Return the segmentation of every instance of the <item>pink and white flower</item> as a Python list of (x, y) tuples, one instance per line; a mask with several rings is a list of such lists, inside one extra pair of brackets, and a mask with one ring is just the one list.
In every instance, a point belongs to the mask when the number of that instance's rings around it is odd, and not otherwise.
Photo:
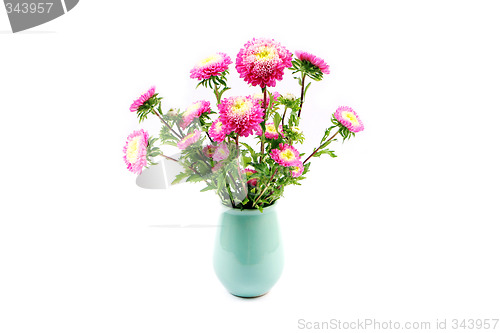
[(202, 100), (191, 104), (184, 112), (182, 115), (183, 120), (181, 126), (184, 130), (193, 120), (194, 119), (200, 117), (202, 113), (209, 113), (210, 111), (210, 103), (211, 102)]
[(292, 53), (280, 44), (272, 39), (260, 38), (258, 39), (254, 38), (247, 42), (239, 52), (236, 59), (236, 70), (246, 82), (254, 86), (258, 85), (263, 88), (267, 86), (275, 87), (277, 81), (282, 80), (285, 68), (291, 67)]
[(304, 167), (302, 162), (299, 162), (297, 165), (291, 166), (290, 173), (292, 177), (296, 178), (301, 176), (304, 170)]
[(212, 145), (208, 145), (203, 148), (203, 153), (206, 157), (211, 158), (213, 157), (216, 147), (217, 146)]
[(200, 80), (208, 79), (212, 76), (217, 76), (227, 70), (229, 66), (232, 62), (229, 56), (224, 53), (219, 52), (200, 61), (190, 72), (190, 78), (194, 78)]
[(280, 143), (279, 145), (279, 149), (272, 149), (270, 155), (273, 160), (279, 164), (286, 167), (291, 166), (297, 166), (300, 162), (300, 154), (292, 145)]
[(194, 130), (194, 131), (189, 133), (182, 139), (177, 143), (177, 147), (180, 149), (185, 149), (191, 145), (197, 142), (200, 138), (201, 132), (198, 130)]
[(127, 137), (127, 141), (123, 149), (124, 154), (124, 160), (127, 166), (127, 169), (132, 172), (138, 174), (142, 173), (143, 168), (147, 166), (147, 151), (149, 134), (145, 131), (141, 129), (132, 133)]
[(364, 126), (362, 122), (359, 118), (357, 114), (352, 108), (346, 106), (342, 106), (338, 108), (334, 114), (334, 117), (344, 126), (351, 132), (355, 133), (363, 130)]
[(139, 98), (134, 101), (130, 107), (130, 111), (132, 112), (136, 112), (139, 108), (141, 106), (152, 97), (155, 93), (155, 86), (152, 86), (146, 93), (142, 94)]
[(296, 57), (303, 62), (306, 61), (317, 67), (324, 74), (328, 74), (330, 73), (329, 68), (329, 66), (323, 59), (316, 56), (307, 52), (301, 51), (299, 50), (295, 52)]
[(209, 129), (209, 134), (211, 138), (215, 141), (220, 143), (224, 141), (227, 133), (226, 131), (226, 127), (222, 122), (220, 118), (217, 118), (212, 124), (210, 128)]
[(219, 162), (224, 160), (228, 158), (230, 152), (228, 146), (225, 144), (227, 143), (223, 143), (214, 148), (215, 149), (212, 157), (214, 161)]
[(241, 97), (232, 97), (224, 99), (218, 106), (220, 113), (220, 118), (226, 130), (226, 134), (235, 131), (238, 135), (247, 137), (249, 135), (254, 133), (260, 125), (259, 125), (263, 120), (264, 113), (258, 101), (250, 96), (245, 97), (239, 96)]

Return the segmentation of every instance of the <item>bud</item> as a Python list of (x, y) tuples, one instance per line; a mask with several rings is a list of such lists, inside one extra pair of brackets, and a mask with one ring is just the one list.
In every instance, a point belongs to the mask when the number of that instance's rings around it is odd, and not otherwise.
[(178, 115), (179, 111), (176, 109), (171, 108), (171, 110), (170, 108), (167, 112), (167, 116), (174, 117)]

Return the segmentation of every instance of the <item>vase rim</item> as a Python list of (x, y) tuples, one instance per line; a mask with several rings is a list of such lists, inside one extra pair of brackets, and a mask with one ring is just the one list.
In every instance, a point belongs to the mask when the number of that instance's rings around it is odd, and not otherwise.
[[(260, 210), (256, 208), (248, 209), (243, 209), (230, 207), (223, 204), (221, 204), (222, 208), (227, 212), (231, 212), (231, 214), (261, 214)], [(274, 209), (277, 205), (277, 201), (276, 201), (272, 204), (264, 208), (262, 213), (268, 212), (274, 210)]]

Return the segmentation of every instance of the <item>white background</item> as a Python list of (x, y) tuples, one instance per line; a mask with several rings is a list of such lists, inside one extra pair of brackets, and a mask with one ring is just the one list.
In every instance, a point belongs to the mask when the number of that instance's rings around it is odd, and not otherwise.
[[(0, 9), (0, 132), (1, 212), (0, 235), (0, 332), (299, 332), (298, 320), (314, 321), (372, 319), (383, 321), (432, 321), (457, 318), (500, 318), (499, 158), (500, 26), (498, 1), (249, 1), (82, 1), (63, 17), (25, 32), (12, 35), (5, 10)], [(304, 110), (303, 128), (309, 142), (299, 150), (309, 153), (320, 138), (331, 114), (339, 105), (351, 105), (363, 119), (366, 130), (345, 144), (335, 143), (339, 158), (314, 158), (311, 172), (301, 187), (287, 188), (279, 209), (287, 266), (278, 284), (263, 298), (247, 300), (230, 296), (214, 276), (211, 259), (219, 203), (213, 193), (199, 193), (200, 184), (184, 184), (164, 190), (146, 190), (136, 187), (134, 175), (126, 170), (121, 151), (129, 132), (142, 127), (154, 134), (159, 127), (153, 118), (140, 125), (128, 110), (132, 101), (154, 83), (168, 106), (182, 108), (211, 94), (194, 89), (196, 82), (187, 76), (194, 63), (212, 52), (225, 51), (234, 59), (240, 47), (252, 37), (273, 37), (292, 51), (300, 49), (319, 55), (330, 64), (332, 74), (312, 86)], [(232, 74), (230, 94), (255, 93)], [(289, 75), (275, 88), (298, 94), (298, 87)]]

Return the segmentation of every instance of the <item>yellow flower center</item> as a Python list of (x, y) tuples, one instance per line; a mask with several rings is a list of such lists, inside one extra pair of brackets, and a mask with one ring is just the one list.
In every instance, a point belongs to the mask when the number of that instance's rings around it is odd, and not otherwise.
[(282, 159), (287, 161), (291, 161), (295, 159), (295, 155), (294, 152), (289, 149), (286, 150), (280, 153), (281, 160)]
[(275, 124), (266, 124), (266, 132), (273, 133), (277, 133), (276, 129), (274, 125)]
[(246, 99), (241, 98), (237, 98), (234, 102), (231, 108), (234, 114), (237, 115), (244, 115), (249, 111), (251, 106), (250, 103), (247, 103)]
[(358, 119), (357, 118), (353, 113), (348, 111), (344, 111), (343, 113), (342, 111), (342, 117), (348, 119), (354, 126), (359, 125)]
[(134, 137), (129, 143), (126, 154), (127, 158), (127, 159), (130, 163), (134, 163), (137, 161), (138, 157), (138, 155), (139, 137)]
[(264, 46), (262, 47), (261, 47), (257, 53), (255, 53), (257, 60), (266, 60), (273, 59), (277, 56), (276, 55), (275, 49)]
[(186, 110), (184, 116), (186, 116), (195, 112), (199, 109), (200, 105), (200, 101), (189, 106)]
[(221, 121), (220, 121), (216, 123), (215, 126), (215, 130), (218, 134), (222, 129), (222, 127), (223, 125)]
[(220, 55), (214, 54), (200, 61), (198, 64), (199, 67), (205, 66), (209, 64), (213, 63), (219, 60), (220, 59)]

